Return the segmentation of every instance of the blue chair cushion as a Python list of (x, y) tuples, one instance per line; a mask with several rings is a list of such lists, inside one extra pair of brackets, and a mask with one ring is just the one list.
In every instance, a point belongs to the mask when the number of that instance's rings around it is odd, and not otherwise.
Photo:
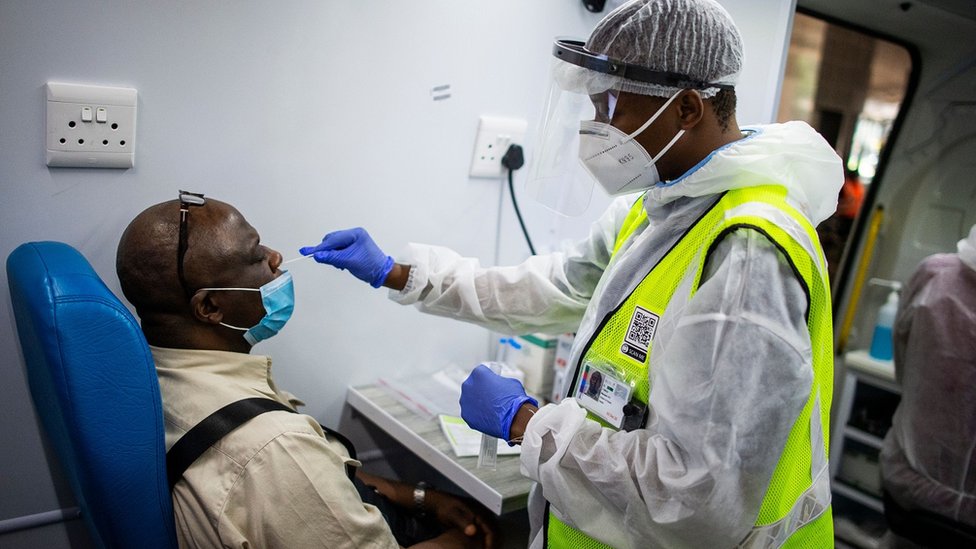
[(104, 547), (172, 548), (177, 547), (171, 499), (166, 478), (164, 430), (161, 400), (153, 360), (138, 322), (116, 296), (109, 290), (80, 253), (66, 244), (55, 242), (35, 242), (21, 245), (8, 256), (7, 269), (12, 303), (34, 405), (69, 480), (95, 544)]

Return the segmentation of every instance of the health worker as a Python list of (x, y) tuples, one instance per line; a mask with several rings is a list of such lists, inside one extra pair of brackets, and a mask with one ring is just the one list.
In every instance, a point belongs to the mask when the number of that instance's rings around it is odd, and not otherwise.
[[(801, 122), (738, 128), (735, 116), (735, 87), (743, 60), (741, 35), (727, 12), (713, 0), (637, 0), (609, 12), (585, 42), (555, 41), (551, 91), (529, 186), (535, 197), (569, 214), (585, 209), (593, 180), (617, 198), (582, 241), (566, 251), (531, 257), (518, 266), (486, 267), (441, 247), (411, 244), (408, 255), (394, 263), (361, 228), (329, 233), (319, 245), (301, 250), (368, 282), (392, 288), (391, 299), (433, 314), (457, 318), (507, 333), (576, 331), (563, 402), (538, 408), (516, 380), (498, 376), (478, 365), (461, 388), (462, 417), (477, 430), (521, 444), (521, 470), (538, 484), (530, 497), (531, 547), (829, 547), (833, 545), (827, 453), (833, 374), (831, 307), (825, 262), (814, 227), (834, 212), (843, 177), (840, 158), (812, 128)], [(571, 175), (580, 163), (588, 180)]]
[(926, 257), (913, 272), (899, 301), (893, 336), (895, 377), (901, 389), (901, 396), (880, 454), (881, 481), (886, 518), (890, 529), (879, 546), (895, 549), (924, 547), (963, 547), (976, 545), (976, 398), (976, 228), (974, 224), (966, 237), (957, 242), (957, 253), (940, 253)]

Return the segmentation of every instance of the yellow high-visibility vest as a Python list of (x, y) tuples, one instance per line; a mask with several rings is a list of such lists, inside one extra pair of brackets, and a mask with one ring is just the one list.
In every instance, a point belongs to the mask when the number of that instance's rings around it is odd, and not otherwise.
[[(804, 407), (793, 425), (765, 493), (758, 516), (751, 531), (740, 543), (739, 547), (833, 547), (833, 534), (827, 461), (829, 418), (833, 384), (833, 356), (831, 303), (825, 260), (814, 228), (807, 218), (786, 201), (786, 188), (774, 185), (727, 191), (679, 240), (615, 311), (611, 312), (583, 351), (570, 397), (592, 371), (607, 367), (632, 387), (630, 403), (647, 404), (650, 387), (648, 372), (654, 330), (672, 299), (690, 299), (698, 289), (709, 253), (729, 232), (744, 228), (760, 232), (783, 253), (808, 296), (807, 324), (812, 346), (813, 383)], [(546, 525), (547, 548), (611, 548), (560, 520), (551, 510)], [(642, 199), (637, 201), (625, 220), (614, 246), (614, 255), (647, 219)], [(675, 296), (675, 291), (689, 269), (695, 269), (695, 277), (689, 296)], [(806, 236), (806, 246), (773, 219), (783, 220), (783, 213), (795, 222), (794, 230)], [(589, 411), (587, 416), (609, 427), (616, 427)]]

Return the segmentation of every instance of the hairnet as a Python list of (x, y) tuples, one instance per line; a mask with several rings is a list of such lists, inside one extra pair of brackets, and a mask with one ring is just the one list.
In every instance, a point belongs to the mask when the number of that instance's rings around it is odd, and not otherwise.
[[(655, 70), (672, 72), (710, 83), (735, 84), (741, 69), (743, 56), (741, 35), (727, 11), (713, 0), (633, 0), (615, 9), (599, 22), (586, 43), (587, 49), (617, 60)], [(680, 90), (675, 88), (619, 78), (618, 89), (636, 94), (669, 97)], [(718, 93), (718, 88), (702, 89), (702, 97), (709, 98)]]
[(958, 241), (957, 246), (958, 254), (960, 258), (966, 265), (975, 270), (976, 270), (976, 224), (970, 230), (968, 237)]

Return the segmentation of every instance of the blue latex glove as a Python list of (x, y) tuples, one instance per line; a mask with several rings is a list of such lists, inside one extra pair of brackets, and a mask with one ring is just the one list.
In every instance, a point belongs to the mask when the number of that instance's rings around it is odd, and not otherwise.
[(526, 401), (538, 407), (538, 401), (526, 395), (522, 385), (518, 380), (497, 375), (483, 364), (477, 366), (463, 383), (461, 389), (460, 404), (462, 417), (471, 428), (481, 432), (506, 441), (510, 440), (510, 428), (517, 412)]
[(302, 255), (314, 254), (316, 262), (329, 264), (340, 269), (347, 270), (357, 278), (368, 283), (374, 288), (378, 288), (384, 283), (394, 264), (393, 258), (382, 252), (364, 228), (355, 228), (337, 231), (325, 235), (321, 243), (316, 246), (301, 247), (299, 251)]

